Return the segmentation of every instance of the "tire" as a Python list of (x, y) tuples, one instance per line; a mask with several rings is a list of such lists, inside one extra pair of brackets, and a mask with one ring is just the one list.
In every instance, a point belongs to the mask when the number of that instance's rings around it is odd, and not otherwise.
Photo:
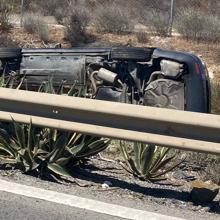
[(0, 59), (4, 59), (15, 58), (21, 57), (21, 49), (17, 48), (0, 48)]
[(111, 53), (111, 59), (122, 60), (127, 60), (140, 61), (144, 61), (146, 62), (151, 60), (154, 49), (152, 48), (132, 48), (127, 47), (129, 48), (112, 48)]

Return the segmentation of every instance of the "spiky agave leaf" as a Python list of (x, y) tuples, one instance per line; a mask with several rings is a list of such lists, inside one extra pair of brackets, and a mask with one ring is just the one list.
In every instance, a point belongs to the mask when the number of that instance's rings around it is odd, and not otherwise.
[(88, 135), (76, 134), (75, 134), (71, 136), (67, 145), (67, 150), (72, 154), (74, 158), (78, 159), (86, 157), (90, 157), (98, 153), (106, 148), (109, 144), (109, 139), (103, 139), (96, 137)]
[(144, 176), (148, 175), (153, 165), (156, 155), (157, 148), (156, 146), (151, 144), (147, 145), (146, 144), (142, 144), (144, 149), (141, 155), (140, 162), (141, 175), (142, 174)]
[(76, 86), (77, 82), (74, 82), (74, 83), (71, 87), (67, 94), (68, 96), (72, 96), (75, 97), (76, 95)]
[(49, 170), (60, 176), (67, 177), (72, 177), (70, 173), (63, 167), (60, 165), (56, 163), (49, 163), (47, 167)]
[(126, 168), (123, 164), (121, 164), (124, 169), (135, 176), (140, 176), (141, 174), (138, 169), (138, 168), (134, 158), (135, 157), (137, 161), (138, 159), (139, 154), (140, 156), (140, 149), (135, 148), (133, 148), (133, 150), (135, 149), (134, 157), (133, 159), (133, 157), (129, 154), (128, 149), (124, 141), (120, 141), (120, 149), (125, 160), (125, 162), (127, 166)]
[(99, 140), (95, 140), (89, 144), (85, 145), (86, 147), (80, 152), (78, 152), (77, 156), (76, 154), (76, 158), (87, 158), (95, 155), (104, 150), (109, 146), (110, 140), (111, 139), (97, 139)]
[(129, 154), (127, 150), (125, 145), (121, 146), (121, 150), (126, 163), (128, 166), (130, 174), (131, 172), (136, 176), (142, 180), (155, 181), (163, 180), (165, 179), (164, 175), (174, 169), (184, 161), (181, 161), (167, 168), (167, 164), (168, 164), (173, 160), (175, 156), (167, 157), (167, 155), (169, 151), (169, 149), (165, 148), (160, 148), (154, 145), (150, 144), (149, 145), (138, 143), (134, 143), (133, 146), (133, 151)]
[(48, 154), (49, 163), (53, 163), (63, 155), (66, 147), (67, 137), (67, 136), (65, 133), (59, 136), (59, 137), (55, 142), (53, 148), (54, 148), (52, 152), (50, 153), (52, 154)]

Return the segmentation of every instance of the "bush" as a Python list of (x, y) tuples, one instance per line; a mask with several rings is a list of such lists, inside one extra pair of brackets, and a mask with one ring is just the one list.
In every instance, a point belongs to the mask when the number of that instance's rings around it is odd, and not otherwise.
[(19, 46), (15, 43), (17, 42), (12, 41), (12, 39), (5, 33), (3, 34), (1, 34), (0, 37), (0, 47), (17, 47)]
[(188, 39), (196, 40), (211, 41), (216, 42), (220, 40), (220, 21), (219, 17), (212, 15), (208, 15), (203, 12), (199, 11), (196, 11), (192, 9), (186, 9), (177, 17), (175, 26), (178, 32)]
[(1, 0), (0, 3), (0, 29), (1, 31), (5, 31), (9, 30), (11, 26), (9, 20), (10, 15), (12, 11), (12, 7), (8, 1), (6, 0)]
[(137, 32), (136, 35), (138, 43), (145, 43), (143, 44), (148, 43), (149, 43), (149, 34), (145, 32)]
[(42, 20), (38, 25), (37, 29), (37, 33), (41, 40), (47, 43), (49, 40), (49, 28), (47, 24)]
[(23, 25), (24, 29), (29, 33), (37, 33), (41, 40), (43, 40), (44, 42), (48, 42), (49, 38), (49, 28), (45, 21), (37, 14), (31, 13), (32, 14), (27, 14), (24, 16)]
[(114, 3), (110, 3), (104, 5), (102, 4), (98, 5), (96, 10), (95, 13), (95, 21), (94, 19), (95, 26), (98, 31), (110, 33), (121, 33), (125, 32), (130, 31), (133, 29), (134, 25), (131, 21), (128, 14), (126, 12), (123, 8), (118, 5)]
[(42, 20), (40, 15), (39, 14), (31, 13), (27, 13), (29, 14), (25, 14), (23, 21), (23, 26), (25, 30), (29, 33), (37, 33), (38, 31), (38, 26), (42, 24), (43, 23), (44, 25), (44, 21)]
[(22, 24), (24, 29), (29, 33), (34, 33), (36, 32), (36, 28), (38, 21), (38, 16), (37, 16), (34, 14), (26, 14), (23, 19), (23, 24)]
[(26, 0), (28, 1), (24, 1), (24, 9), (25, 11), (38, 12), (40, 11), (42, 14), (47, 16), (47, 15), (51, 16), (55, 14), (55, 11), (59, 8), (65, 9), (68, 8), (67, 5), (70, 0), (46, 0), (48, 1), (42, 0)]
[(148, 18), (149, 20), (150, 31), (155, 35), (163, 36), (167, 36), (168, 34), (169, 20), (167, 15), (160, 11), (154, 11), (150, 13)]
[(66, 27), (67, 25), (67, 39), (71, 44), (73, 46), (77, 46), (83, 43), (87, 43), (89, 40), (89, 36), (86, 32), (86, 28), (90, 21), (90, 15), (88, 11), (80, 4), (76, 5), (72, 5), (68, 17)]
[(54, 16), (59, 24), (63, 24), (63, 22), (66, 16), (66, 11), (62, 8), (57, 8), (54, 12)]

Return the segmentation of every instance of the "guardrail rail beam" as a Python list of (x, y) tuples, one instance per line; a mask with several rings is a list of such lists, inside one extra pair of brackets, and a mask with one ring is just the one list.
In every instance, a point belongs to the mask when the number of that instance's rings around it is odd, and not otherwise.
[(186, 150), (211, 153), (220, 155), (220, 116), (214, 115), (180, 111), (119, 103), (57, 95), (17, 90), (0, 88), (0, 121), (11, 121), (13, 117), (16, 122), (29, 123), (32, 119), (32, 123), (38, 126), (48, 127), (60, 129), (119, 139), (149, 143)]

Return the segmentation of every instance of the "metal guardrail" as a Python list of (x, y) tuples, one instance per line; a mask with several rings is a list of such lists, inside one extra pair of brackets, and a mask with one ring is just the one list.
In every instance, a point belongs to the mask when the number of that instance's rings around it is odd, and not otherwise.
[(210, 153), (220, 155), (220, 116), (189, 112), (132, 105), (88, 99), (78, 98), (56, 95), (26, 91), (0, 88), (0, 121), (11, 121), (13, 119), (18, 122), (25, 123), (30, 123), (30, 119), (34, 125), (73, 131), (89, 134), (112, 138), (155, 144), (179, 149)]

